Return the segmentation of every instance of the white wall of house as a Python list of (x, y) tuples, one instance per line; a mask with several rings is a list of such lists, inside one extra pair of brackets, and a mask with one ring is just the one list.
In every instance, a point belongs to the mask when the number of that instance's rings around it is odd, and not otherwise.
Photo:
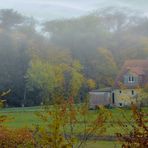
[(138, 99), (138, 89), (116, 89), (115, 91), (114, 89), (115, 97), (115, 106), (121, 107), (126, 106), (130, 106), (132, 102), (133, 103), (137, 103)]
[(110, 92), (89, 92), (90, 97), (89, 102), (89, 107), (93, 109), (95, 109), (97, 105), (98, 106), (103, 105), (104, 106), (109, 105), (111, 101), (110, 102), (111, 95), (110, 97)]
[(116, 107), (122, 107), (131, 106), (131, 103), (138, 104), (139, 104), (141, 100), (139, 99), (141, 99), (140, 94), (141, 96), (141, 90), (143, 89), (138, 88), (140, 89), (115, 89), (111, 92), (89, 92), (90, 97), (89, 104), (90, 108), (95, 108), (95, 106), (104, 105), (104, 106), (106, 105), (110, 105)]

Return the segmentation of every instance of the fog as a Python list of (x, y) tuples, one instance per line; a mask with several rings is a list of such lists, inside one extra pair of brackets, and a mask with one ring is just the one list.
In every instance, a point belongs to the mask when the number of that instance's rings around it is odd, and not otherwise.
[[(65, 97), (67, 97), (70, 91), (69, 88), (72, 85), (77, 91), (76, 97), (84, 96), (90, 91), (87, 83), (80, 84), (83, 76), (85, 81), (94, 82), (96, 87), (95, 88), (111, 87), (114, 85), (114, 81), (125, 61), (131, 59), (148, 59), (148, 19), (146, 15), (148, 2), (146, 1), (140, 1), (112, 0), (109, 4), (107, 0), (94, 1), (96, 0), (89, 1), (83, 0), (79, 1), (59, 0), (53, 1), (28, 0), (24, 1), (16, 0), (5, 0), (5, 2), (1, 1), (0, 9), (0, 91), (6, 91), (10, 89), (11, 93), (6, 98), (8, 105), (13, 106), (21, 106), (23, 103), (26, 106), (40, 105), (43, 95), (49, 96), (50, 95), (59, 88), (63, 91)], [(76, 87), (70, 83), (77, 82)], [(75, 79), (71, 81), (73, 75)], [(59, 82), (64, 81), (62, 84)], [(77, 89), (79, 85), (79, 91)]]
[(2, 9), (7, 8), (16, 10), (23, 14), (28, 16), (32, 16), (38, 19), (44, 20), (47, 19), (54, 19), (75, 17), (87, 14), (90, 12), (94, 11), (94, 10), (106, 7), (127, 7), (131, 9), (136, 9), (142, 12), (147, 14), (148, 12), (148, 1), (146, 0), (24, 0), (26, 1), (20, 0), (4, 0), (6, 1), (0, 0), (0, 9)]

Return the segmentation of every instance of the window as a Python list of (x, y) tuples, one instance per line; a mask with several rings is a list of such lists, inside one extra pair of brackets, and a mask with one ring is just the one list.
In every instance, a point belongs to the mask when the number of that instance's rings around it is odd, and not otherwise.
[(128, 82), (131, 83), (133, 83), (135, 80), (133, 76), (129, 76), (128, 78)]
[(132, 95), (134, 95), (134, 90), (132, 90)]
[(119, 103), (119, 106), (122, 107), (122, 103)]
[(131, 76), (129, 76), (129, 82), (131, 82)]
[(115, 95), (113, 91), (112, 96), (112, 104), (115, 104)]
[(119, 91), (120, 95), (122, 92), (120, 89)]

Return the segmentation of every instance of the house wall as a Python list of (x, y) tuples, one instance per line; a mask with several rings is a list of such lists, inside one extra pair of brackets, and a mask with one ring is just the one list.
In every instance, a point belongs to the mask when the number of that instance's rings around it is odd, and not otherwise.
[[(140, 83), (139, 82), (138, 76), (134, 75), (130, 73), (126, 73), (128, 74), (124, 75), (124, 85), (127, 86), (136, 86)], [(129, 77), (131, 80), (133, 76), (134, 81), (129, 81)]]
[(89, 108), (95, 109), (97, 105), (98, 106), (101, 105), (106, 106), (123, 107), (130, 106), (131, 104), (132, 103), (139, 104), (141, 100), (139, 99), (141, 99), (140, 94), (141, 96), (141, 89), (115, 89), (111, 92), (90, 92), (89, 95), (90, 95), (89, 100)]
[(136, 89), (116, 89), (115, 91), (114, 89), (115, 97), (115, 106), (120, 107), (126, 106), (130, 106), (132, 102), (133, 103), (137, 103), (138, 99), (138, 90)]
[(89, 93), (90, 97), (89, 102), (89, 107), (93, 109), (97, 108), (95, 107), (101, 105), (107, 106), (105, 105), (110, 105), (111, 99), (111, 93), (109, 92), (91, 92)]

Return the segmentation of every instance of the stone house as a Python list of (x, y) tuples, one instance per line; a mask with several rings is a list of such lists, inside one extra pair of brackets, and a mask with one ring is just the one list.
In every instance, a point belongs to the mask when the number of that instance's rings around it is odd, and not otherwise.
[[(110, 104), (110, 106), (115, 106), (119, 107), (128, 106), (132, 103), (137, 103), (140, 101), (138, 97), (140, 90), (143, 87), (148, 83), (148, 60), (127, 60), (129, 61), (125, 61), (125, 62), (119, 73), (116, 78), (115, 81), (114, 87), (110, 90), (112, 91), (108, 91), (108, 100), (107, 99), (105, 95), (104, 97), (104, 101), (102, 101), (103, 98), (102, 99), (101, 94), (104, 93), (100, 90), (98, 91), (97, 96), (93, 97), (94, 93), (93, 91), (89, 93), (90, 95), (90, 107), (93, 101), (94, 102), (98, 103), (98, 105), (105, 105)], [(97, 101), (100, 99), (101, 101)]]

